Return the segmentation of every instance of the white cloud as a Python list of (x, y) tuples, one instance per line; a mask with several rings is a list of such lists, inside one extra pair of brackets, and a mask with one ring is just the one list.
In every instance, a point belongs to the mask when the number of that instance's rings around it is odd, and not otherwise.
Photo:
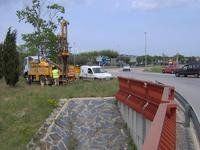
[(150, 10), (155, 9), (169, 7), (175, 7), (187, 5), (195, 3), (195, 2), (198, 3), (200, 2), (199, 0), (129, 0), (131, 4), (131, 6), (134, 10), (135, 9)]

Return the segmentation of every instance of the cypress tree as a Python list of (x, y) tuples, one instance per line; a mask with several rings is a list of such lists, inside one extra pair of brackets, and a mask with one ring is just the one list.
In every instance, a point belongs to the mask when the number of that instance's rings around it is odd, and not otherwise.
[(0, 80), (3, 76), (3, 44), (0, 43)]
[(11, 28), (9, 28), (4, 42), (3, 51), (4, 72), (4, 77), (7, 84), (7, 85), (14, 86), (15, 86), (19, 79), (19, 55), (16, 48), (16, 30), (12, 31), (11, 32)]

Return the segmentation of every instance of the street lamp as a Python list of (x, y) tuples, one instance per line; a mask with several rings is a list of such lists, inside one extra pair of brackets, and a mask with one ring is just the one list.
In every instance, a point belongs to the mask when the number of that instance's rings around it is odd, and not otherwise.
[(145, 38), (145, 67), (147, 67), (147, 32), (144, 32)]

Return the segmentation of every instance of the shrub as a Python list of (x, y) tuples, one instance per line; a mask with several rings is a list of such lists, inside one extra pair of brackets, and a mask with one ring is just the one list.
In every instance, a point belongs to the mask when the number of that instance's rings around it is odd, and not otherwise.
[(19, 79), (19, 55), (16, 49), (16, 30), (12, 31), (11, 32), (11, 28), (9, 28), (4, 42), (3, 49), (3, 61), (4, 75), (7, 85), (14, 86), (15, 86)]

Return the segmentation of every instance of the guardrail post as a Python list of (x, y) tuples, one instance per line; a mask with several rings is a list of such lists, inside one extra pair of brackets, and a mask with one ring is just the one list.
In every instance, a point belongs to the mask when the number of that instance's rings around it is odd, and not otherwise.
[(185, 116), (185, 122), (184, 126), (186, 127), (190, 127), (190, 115), (191, 117), (190, 112), (191, 108), (189, 104), (186, 104), (185, 107), (185, 114), (184, 112)]

